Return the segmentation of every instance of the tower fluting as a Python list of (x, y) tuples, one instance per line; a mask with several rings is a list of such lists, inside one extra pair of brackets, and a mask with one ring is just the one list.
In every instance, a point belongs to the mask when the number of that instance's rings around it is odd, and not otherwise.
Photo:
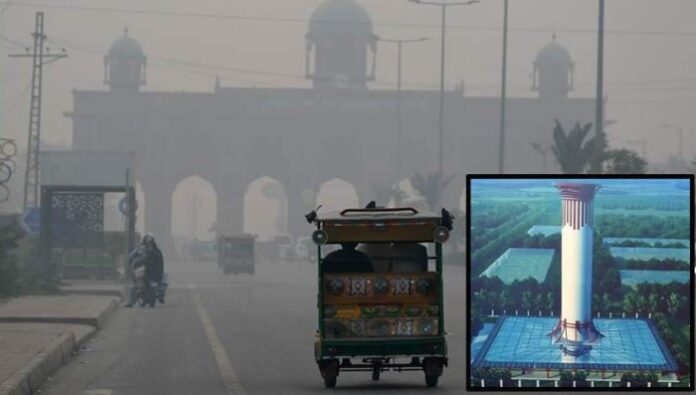
[(562, 228), (561, 235), (562, 241), (561, 250), (562, 278), (561, 315), (558, 323), (551, 333), (554, 342), (559, 343), (565, 354), (575, 356), (583, 354), (591, 349), (592, 344), (596, 343), (603, 336), (594, 326), (592, 319), (593, 221), (593, 203), (595, 194), (600, 186), (594, 184), (576, 183), (559, 183), (557, 187), (560, 193), (562, 201)]

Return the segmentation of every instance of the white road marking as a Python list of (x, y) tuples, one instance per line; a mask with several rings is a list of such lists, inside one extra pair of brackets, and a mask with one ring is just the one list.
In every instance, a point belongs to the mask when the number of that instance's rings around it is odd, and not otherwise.
[(109, 389), (96, 389), (94, 390), (86, 390), (82, 392), (86, 395), (112, 395), (112, 393), (113, 391)]
[(212, 351), (215, 357), (220, 373), (228, 395), (247, 395), (242, 386), (231, 362), (210, 318), (193, 284), (189, 286), (191, 290), (194, 303)]

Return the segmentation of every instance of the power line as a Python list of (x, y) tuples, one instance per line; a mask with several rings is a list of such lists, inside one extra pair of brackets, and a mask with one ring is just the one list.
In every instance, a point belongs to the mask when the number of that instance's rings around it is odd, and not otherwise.
[[(183, 18), (195, 18), (229, 20), (236, 20), (283, 23), (308, 23), (310, 19), (302, 18), (257, 16), (248, 16), (229, 14), (171, 11), (144, 9), (134, 9), (92, 6), (64, 5), (45, 3), (23, 3), (11, 2), (11, 6), (22, 7), (52, 9), (71, 11), (103, 12)], [(696, 31), (665, 31), (655, 30), (649, 31), (627, 30), (606, 30), (604, 34), (631, 36), (637, 35), (658, 36), (673, 36), (692, 37), (696, 36)], [(373, 26), (408, 28), (422, 28), (439, 29), (441, 25), (423, 23), (379, 22), (372, 22)], [(491, 31), (502, 31), (502, 26), (450, 25), (447, 29), (458, 30)], [(549, 29), (533, 27), (510, 27), (508, 31), (549, 34)], [(364, 23), (343, 19), (326, 19), (318, 23), (353, 25), (363, 25)], [(572, 34), (597, 34), (595, 29), (570, 29), (556, 29), (557, 32)], [(10, 1), (0, 2), (0, 5), (9, 5)]]
[(20, 48), (28, 50), (29, 46), (22, 43), (16, 40), (10, 38), (1, 33), (0, 34), (0, 39), (16, 46)]

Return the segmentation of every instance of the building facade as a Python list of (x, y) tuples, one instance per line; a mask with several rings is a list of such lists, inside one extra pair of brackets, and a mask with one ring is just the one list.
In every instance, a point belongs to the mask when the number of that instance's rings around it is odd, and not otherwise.
[[(244, 194), (250, 182), (267, 175), (281, 182), (288, 197), (288, 227), (292, 234), (306, 233), (301, 192), (308, 188), (317, 190), (323, 182), (337, 177), (352, 184), (362, 200), (370, 200), (370, 185), (390, 185), (414, 174), (434, 172), (437, 167), (438, 90), (411, 90), (402, 92), (401, 112), (397, 112), (398, 91), (369, 89), (377, 56), (377, 39), (368, 13), (352, 0), (327, 0), (312, 13), (307, 35), (306, 74), (311, 86), (305, 89), (229, 87), (217, 86), (207, 93), (161, 92), (144, 91), (146, 59), (144, 49), (128, 34), (114, 42), (105, 58), (105, 81), (109, 89), (102, 91), (75, 90), (72, 116), (74, 149), (134, 150), (138, 164), (137, 176), (145, 196), (147, 230), (167, 238), (171, 233), (171, 197), (178, 182), (195, 174), (211, 182), (218, 196), (218, 219), (229, 227), (242, 231)], [(558, 169), (549, 153), (545, 159), (532, 146), (550, 147), (555, 118), (567, 125), (594, 119), (594, 98), (571, 98), (573, 66), (570, 54), (555, 39), (538, 53), (533, 65), (534, 77), (532, 88), (539, 96), (508, 98), (506, 165), (510, 172), (529, 173), (554, 172)], [(460, 89), (446, 90), (445, 144), (445, 173), (455, 176), (444, 196), (444, 205), (458, 208), (467, 173), (497, 172), (499, 133), (499, 97), (469, 97)]]

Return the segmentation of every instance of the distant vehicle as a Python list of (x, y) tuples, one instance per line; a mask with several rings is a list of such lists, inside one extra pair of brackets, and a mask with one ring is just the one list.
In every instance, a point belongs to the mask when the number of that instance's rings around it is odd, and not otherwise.
[(279, 234), (274, 237), (271, 242), (277, 249), (278, 254), (278, 258), (286, 261), (295, 259), (295, 252), (293, 247), (294, 245), (292, 237), (288, 234)]
[(312, 261), (316, 259), (316, 255), (317, 247), (311, 239), (311, 237), (299, 237), (295, 245), (295, 254), (298, 259), (308, 261), (306, 260)]
[[(448, 240), (453, 218), (445, 209), (441, 216), (419, 212), (412, 208), (366, 208), (362, 209), (347, 209), (340, 212), (322, 215), (312, 212), (305, 217), (316, 227), (311, 239), (319, 246), (318, 271), (319, 280), (318, 305), (319, 326), (315, 348), (315, 358), (326, 387), (335, 388), (339, 371), (371, 371), (373, 380), (379, 380), (381, 373), (387, 371), (424, 371), (427, 387), (435, 387), (448, 361), (444, 322), (442, 275), (443, 259), (442, 244)], [(341, 250), (324, 256), (320, 251), (330, 245), (341, 245)], [(425, 244), (433, 245), (434, 254), (428, 254)]]
[(218, 265), (225, 274), (233, 273), (235, 274), (242, 273), (253, 274), (255, 271), (255, 242), (256, 236), (249, 234), (242, 234), (233, 236), (223, 235), (219, 236), (217, 242), (217, 255)]
[(217, 254), (216, 247), (216, 240), (204, 241), (194, 239), (186, 246), (186, 250), (188, 255), (192, 261), (203, 262), (215, 262)]

